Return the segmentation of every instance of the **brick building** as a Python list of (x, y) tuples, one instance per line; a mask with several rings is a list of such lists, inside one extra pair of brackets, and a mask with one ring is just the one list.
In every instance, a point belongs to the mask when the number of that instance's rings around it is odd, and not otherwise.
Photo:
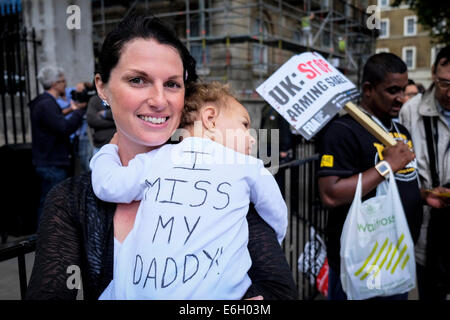
[(397, 7), (390, 6), (393, 0), (371, 0), (371, 4), (377, 4), (381, 12), (380, 30), (380, 34), (376, 42), (376, 52), (390, 52), (396, 54), (404, 60), (408, 67), (409, 78), (428, 87), (431, 82), (431, 66), (439, 49), (442, 45), (435, 43), (430, 36), (430, 32), (417, 22), (417, 14), (404, 4)]

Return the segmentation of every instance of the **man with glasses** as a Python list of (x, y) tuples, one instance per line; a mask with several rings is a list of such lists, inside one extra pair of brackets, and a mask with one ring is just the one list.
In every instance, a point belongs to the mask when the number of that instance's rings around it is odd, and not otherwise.
[(447, 245), (450, 241), (450, 237), (447, 228), (450, 224), (450, 101), (450, 45), (439, 52), (432, 67), (432, 75), (433, 85), (423, 94), (418, 94), (403, 105), (398, 119), (411, 133), (417, 161), (422, 194), (425, 200), (424, 214), (420, 237), (416, 246), (416, 257), (419, 295), (420, 299), (445, 300), (450, 288), (450, 252)]
[(85, 111), (86, 103), (80, 104), (71, 101), (70, 111), (73, 115), (66, 120), (56, 100), (59, 97), (65, 92), (66, 84), (63, 70), (54, 66), (49, 66), (41, 69), (38, 75), (38, 79), (42, 85), (45, 91), (29, 103), (32, 129), (32, 158), (41, 186), (41, 192), (40, 203), (38, 211), (38, 225), (45, 198), (48, 192), (55, 185), (68, 177), (70, 165), (70, 135), (75, 132), (82, 122)]

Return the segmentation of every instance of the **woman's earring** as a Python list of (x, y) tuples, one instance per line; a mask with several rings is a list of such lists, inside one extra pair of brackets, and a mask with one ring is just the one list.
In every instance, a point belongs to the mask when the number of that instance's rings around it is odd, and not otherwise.
[(102, 102), (105, 107), (109, 107), (109, 105), (107, 101), (103, 99), (102, 98)]

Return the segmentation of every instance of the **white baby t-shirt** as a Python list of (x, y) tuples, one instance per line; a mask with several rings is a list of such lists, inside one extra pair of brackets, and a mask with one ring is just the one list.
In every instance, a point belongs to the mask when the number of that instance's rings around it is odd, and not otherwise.
[(104, 201), (119, 203), (128, 203), (135, 200), (142, 200), (137, 213), (133, 229), (124, 241), (116, 258), (113, 282), (100, 298), (131, 299), (241, 299), (251, 283), (247, 274), (251, 261), (247, 247), (248, 237), (247, 213), (250, 202), (254, 203), (257, 213), (275, 230), (279, 243), (284, 238), (287, 226), (287, 209), (275, 179), (264, 167), (261, 160), (234, 151), (208, 139), (190, 137), (175, 145), (165, 145), (160, 148), (144, 154), (138, 154), (126, 167), (122, 167), (116, 145), (106, 145), (91, 159), (92, 181), (95, 194)]

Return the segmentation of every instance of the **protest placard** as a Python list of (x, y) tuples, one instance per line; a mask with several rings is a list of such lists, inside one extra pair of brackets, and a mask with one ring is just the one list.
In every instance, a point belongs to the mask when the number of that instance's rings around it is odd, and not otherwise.
[(338, 70), (328, 62), (319, 54), (315, 52), (306, 52), (292, 57), (255, 90), (304, 137), (309, 140), (327, 124), (344, 106), (349, 114), (359, 122), (383, 143), (390, 146), (395, 144), (395, 140), (380, 128), (376, 123), (357, 108), (351, 101), (356, 99), (359, 93), (355, 85)]

